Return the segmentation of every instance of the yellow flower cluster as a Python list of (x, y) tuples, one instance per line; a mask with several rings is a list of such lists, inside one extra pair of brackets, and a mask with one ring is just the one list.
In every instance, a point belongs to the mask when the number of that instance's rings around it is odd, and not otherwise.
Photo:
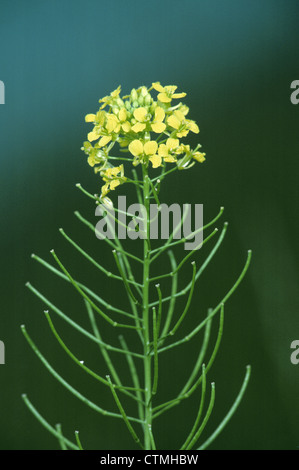
[[(186, 96), (186, 93), (176, 93), (177, 87), (173, 85), (163, 86), (158, 82), (154, 82), (150, 88), (143, 86), (137, 89), (133, 89), (129, 95), (120, 97), (121, 88), (120, 86), (109, 95), (99, 100), (100, 108), (96, 114), (89, 114), (85, 115), (85, 121), (93, 124), (93, 129), (88, 134), (87, 141), (83, 143), (82, 149), (88, 156), (88, 162), (102, 177), (105, 184), (102, 188), (102, 197), (115, 188), (126, 181), (123, 165), (114, 168), (109, 161), (111, 150), (117, 141), (123, 152), (129, 152), (133, 165), (142, 164), (148, 166), (150, 161), (152, 168), (162, 167), (167, 163), (175, 163), (178, 169), (190, 168), (197, 161), (202, 163), (205, 159), (205, 154), (198, 151), (199, 145), (193, 150), (187, 145), (181, 143), (180, 139), (186, 137), (190, 131), (196, 134), (200, 131), (195, 121), (186, 118), (189, 108), (181, 102), (172, 102)], [(155, 100), (151, 94), (152, 90), (158, 92)]]
[(101, 171), (101, 175), (105, 184), (102, 188), (101, 193), (102, 197), (105, 197), (110, 190), (114, 190), (117, 186), (125, 182), (127, 178), (124, 175), (124, 169), (123, 165), (119, 165), (121, 166), (106, 168), (105, 170)]

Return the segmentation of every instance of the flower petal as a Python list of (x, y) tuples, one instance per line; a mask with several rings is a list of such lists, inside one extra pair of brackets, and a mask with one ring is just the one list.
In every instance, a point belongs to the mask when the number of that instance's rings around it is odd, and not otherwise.
[(155, 122), (161, 122), (163, 121), (165, 117), (165, 113), (164, 109), (159, 106), (157, 106), (155, 110)]
[(193, 155), (193, 158), (199, 162), (203, 163), (201, 162), (205, 161), (205, 155), (207, 154), (199, 152), (195, 152)]
[(95, 163), (96, 163), (95, 160), (94, 156), (93, 154), (89, 156), (87, 160), (89, 165), (92, 167), (94, 167)]
[(139, 123), (137, 123), (132, 127), (132, 131), (136, 133), (141, 132), (146, 128), (146, 124), (138, 122)]
[(155, 154), (158, 148), (158, 145), (156, 141), (149, 141), (144, 144), (144, 151), (146, 155), (151, 155)]
[(189, 112), (189, 108), (185, 105), (181, 105), (179, 109), (183, 114), (185, 117)]
[(179, 110), (175, 110), (174, 113), (174, 114), (177, 118), (178, 120), (183, 121), (185, 117), (183, 113)]
[(199, 133), (199, 128), (195, 122), (193, 121), (188, 121), (188, 129), (192, 131), (194, 133)]
[(174, 115), (170, 115), (167, 120), (168, 125), (169, 125), (174, 128), (177, 129), (180, 127), (180, 123), (181, 123), (179, 119)]
[(133, 156), (139, 156), (142, 152), (143, 154), (143, 146), (142, 142), (136, 139), (137, 140), (133, 140), (129, 145), (129, 150)]
[(182, 92), (183, 93), (174, 93), (172, 96), (172, 98), (182, 98), (186, 96), (186, 93)]
[(171, 149), (176, 149), (179, 145), (179, 139), (169, 138), (168, 137), (166, 144), (168, 149), (173, 150)]
[(166, 127), (165, 123), (161, 122), (156, 122), (155, 124), (155, 122), (151, 124), (151, 126), (152, 130), (156, 133), (160, 133), (164, 132), (164, 131)]
[(108, 133), (110, 133), (114, 131), (117, 132), (117, 130), (116, 130), (119, 123), (118, 124), (118, 120), (116, 116), (112, 114), (108, 114), (107, 117), (106, 130), (107, 128)]
[(98, 139), (99, 137), (99, 135), (94, 131), (90, 131), (92, 132), (89, 132), (87, 137), (90, 142), (91, 142)]
[(85, 117), (85, 122), (93, 122), (95, 121), (96, 115), (94, 114), (87, 114)]
[(149, 158), (150, 162), (151, 161), (153, 168), (157, 168), (157, 167), (161, 166), (162, 162), (162, 160), (160, 156), (158, 155), (154, 155)]
[(103, 186), (102, 185), (101, 192), (101, 196), (104, 197), (105, 197), (105, 196), (109, 191), (109, 185), (108, 183), (106, 184)]
[(176, 157), (172, 156), (166, 156), (164, 159), (165, 162), (168, 162), (173, 163), (177, 161)]
[(167, 95), (165, 92), (160, 92), (162, 93), (159, 93), (157, 97), (159, 101), (163, 103), (167, 103), (171, 102), (171, 98), (168, 96)]
[(111, 141), (112, 137), (110, 136), (102, 136), (98, 143), (99, 148), (100, 147), (102, 147), (106, 145)]
[(105, 121), (106, 113), (105, 111), (98, 111), (96, 115), (96, 122), (97, 122), (99, 126), (102, 126), (103, 125)]
[(152, 86), (156, 91), (163, 92), (164, 92), (164, 87), (159, 83), (161, 82), (154, 82), (153, 84), (152, 82)]
[(137, 121), (142, 122), (145, 120), (147, 113), (147, 109), (143, 107), (139, 107), (134, 110), (134, 116)]
[(130, 132), (131, 128), (131, 126), (129, 122), (127, 121), (123, 123), (122, 122), (121, 128), (122, 126), (122, 130), (126, 133)]
[(186, 137), (188, 135), (189, 131), (188, 129), (184, 130), (183, 130), (177, 133), (177, 137), (181, 138), (182, 137)]
[(117, 179), (116, 179), (110, 182), (110, 189), (113, 190), (119, 185), (120, 185), (120, 181)]
[(118, 117), (121, 122), (124, 122), (126, 120), (127, 116), (127, 112), (125, 108), (122, 108), (119, 112)]
[(158, 150), (158, 154), (163, 157), (168, 155), (168, 149), (166, 145), (167, 144), (160, 144)]
[(177, 86), (173, 85), (167, 85), (169, 86), (165, 86), (165, 92), (169, 94), (173, 95), (173, 94), (177, 88)]

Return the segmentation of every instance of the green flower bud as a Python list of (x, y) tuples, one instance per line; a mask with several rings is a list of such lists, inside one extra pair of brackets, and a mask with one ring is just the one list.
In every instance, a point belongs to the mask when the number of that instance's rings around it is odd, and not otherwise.
[(153, 115), (155, 112), (155, 110), (157, 106), (157, 102), (152, 102), (150, 109), (150, 111)]
[(138, 97), (137, 92), (135, 88), (133, 88), (131, 92), (131, 101), (133, 102), (137, 101)]
[(124, 105), (124, 103), (122, 99), (118, 97), (116, 101), (117, 106), (120, 108), (122, 108)]
[(150, 94), (147, 94), (144, 98), (144, 104), (147, 106), (149, 106), (151, 103), (152, 98), (151, 98)]
[(142, 97), (145, 97), (148, 93), (147, 88), (144, 86), (142, 86), (140, 90), (140, 93)]

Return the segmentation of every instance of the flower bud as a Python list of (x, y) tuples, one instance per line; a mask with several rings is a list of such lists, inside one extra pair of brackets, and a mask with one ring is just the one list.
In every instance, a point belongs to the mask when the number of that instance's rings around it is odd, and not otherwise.
[(152, 98), (151, 98), (150, 94), (147, 94), (144, 98), (144, 104), (147, 106), (149, 106), (151, 103)]
[(117, 106), (120, 108), (124, 106), (124, 103), (122, 99), (118, 97), (116, 101)]
[(135, 88), (133, 88), (131, 92), (130, 98), (131, 96), (131, 101), (133, 102), (137, 101), (138, 97), (137, 92)]
[(145, 86), (142, 86), (140, 90), (140, 94), (143, 98), (144, 97), (148, 94), (147, 89)]
[(109, 197), (105, 196), (106, 197), (102, 197), (101, 200), (102, 205), (108, 210), (112, 210), (114, 206), (113, 207), (113, 203), (112, 201)]

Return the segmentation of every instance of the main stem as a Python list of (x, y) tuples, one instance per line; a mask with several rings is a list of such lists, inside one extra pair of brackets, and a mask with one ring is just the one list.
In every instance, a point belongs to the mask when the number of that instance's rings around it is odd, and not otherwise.
[(149, 280), (150, 258), (150, 241), (149, 243), (150, 231), (149, 196), (150, 187), (147, 167), (143, 166), (143, 179), (144, 183), (143, 188), (143, 202), (146, 212), (146, 236), (144, 240), (144, 255), (143, 278), (143, 303), (144, 349), (144, 371), (145, 393), (145, 414), (144, 437), (144, 444), (145, 450), (151, 450), (151, 437), (150, 433), (152, 421), (152, 408), (151, 397), (152, 393), (151, 367), (150, 342), (149, 302)]

